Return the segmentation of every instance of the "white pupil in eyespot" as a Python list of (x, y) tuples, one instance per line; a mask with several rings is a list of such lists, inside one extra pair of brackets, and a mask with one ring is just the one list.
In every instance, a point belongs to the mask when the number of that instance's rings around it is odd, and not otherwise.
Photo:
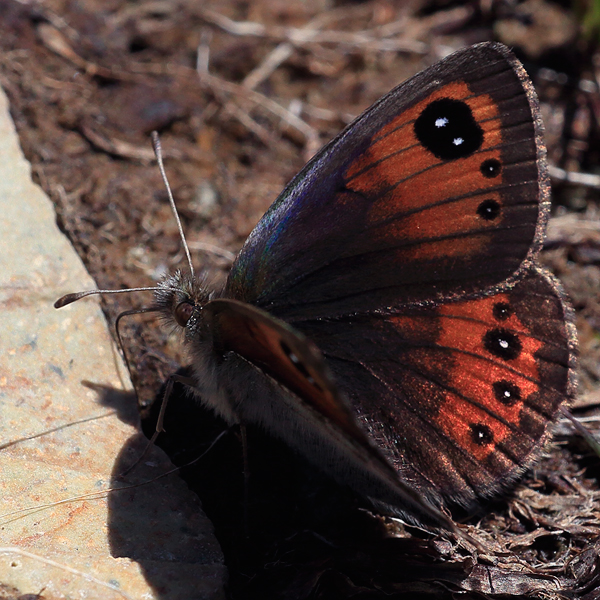
[(507, 349), (509, 347), (509, 343), (505, 340), (499, 340), (499, 344), (502, 348)]
[(453, 144), (456, 146), (459, 146), (463, 144), (464, 143), (464, 139), (459, 137), (453, 140)]
[(448, 124), (449, 120), (447, 118), (443, 117), (444, 118), (437, 118), (435, 122), (435, 126), (438, 128), (440, 128), (444, 127)]

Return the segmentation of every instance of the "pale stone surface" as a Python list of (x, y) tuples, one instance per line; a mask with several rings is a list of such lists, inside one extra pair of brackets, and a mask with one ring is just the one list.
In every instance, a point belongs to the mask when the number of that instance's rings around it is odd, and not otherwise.
[[(15, 596), (42, 593), (44, 598), (138, 598), (185, 599), (222, 597), (225, 574), (220, 548), (197, 500), (175, 474), (145, 485), (107, 494), (106, 489), (150, 480), (172, 468), (165, 455), (154, 448), (123, 482), (112, 482), (146, 447), (137, 428), (135, 404), (127, 374), (113, 345), (98, 303), (91, 298), (56, 311), (52, 303), (63, 293), (95, 287), (67, 239), (58, 231), (51, 202), (31, 180), (30, 167), (22, 155), (4, 94), (0, 91), (0, 267), (0, 415), (0, 445), (2, 449), (0, 477), (0, 583)], [(68, 500), (92, 492), (97, 495)]]

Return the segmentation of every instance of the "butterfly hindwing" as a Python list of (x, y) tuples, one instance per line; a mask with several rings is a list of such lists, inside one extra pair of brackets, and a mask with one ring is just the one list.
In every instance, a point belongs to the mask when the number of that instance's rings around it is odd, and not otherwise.
[(287, 321), (308, 316), (323, 317), (362, 312), (477, 293), (486, 288), (502, 285), (537, 254), (547, 212), (548, 190), (537, 103), (529, 80), (512, 54), (499, 44), (482, 44), (457, 53), (421, 73), (390, 92), (323, 149), (290, 184), (252, 232), (237, 259), (228, 280), (226, 295), (263, 307)]
[(353, 405), (356, 413), (373, 440), (397, 469), (401, 477), (435, 502), (469, 505), (478, 498), (489, 496), (517, 477), (531, 463), (536, 451), (548, 434), (548, 424), (554, 420), (562, 403), (573, 394), (573, 360), (575, 344), (569, 312), (558, 283), (541, 269), (533, 268), (513, 289), (481, 298), (447, 303), (435, 308), (414, 308), (403, 312), (296, 323), (298, 327), (320, 346), (341, 388)]

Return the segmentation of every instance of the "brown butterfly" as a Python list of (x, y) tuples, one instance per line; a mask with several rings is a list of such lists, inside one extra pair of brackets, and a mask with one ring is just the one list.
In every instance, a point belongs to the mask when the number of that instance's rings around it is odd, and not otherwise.
[[(506, 488), (529, 466), (546, 440), (561, 405), (574, 395), (575, 335), (571, 312), (558, 281), (536, 264), (549, 212), (549, 183), (538, 102), (532, 85), (519, 61), (501, 44), (485, 43), (455, 53), (392, 90), (331, 141), (297, 175), (263, 217), (240, 251), (223, 289), (209, 290), (191, 273), (170, 276), (155, 289), (156, 309), (183, 329), (194, 372), (189, 382), (200, 399), (231, 423), (256, 423), (278, 436), (328, 473), (372, 500), (379, 509), (414, 521), (453, 525), (440, 509), (453, 505), (469, 506)], [(56, 303), (60, 307), (86, 293), (67, 296)]]

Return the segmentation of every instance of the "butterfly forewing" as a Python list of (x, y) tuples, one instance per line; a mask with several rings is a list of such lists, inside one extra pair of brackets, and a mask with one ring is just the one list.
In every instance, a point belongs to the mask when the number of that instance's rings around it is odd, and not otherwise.
[(205, 313), (210, 316), (215, 337), (215, 349), (218, 353), (235, 352), (292, 392), (302, 401), (313, 407), (317, 407), (320, 413), (349, 435), (356, 435), (358, 431), (355, 419), (349, 408), (342, 399), (320, 352), (315, 345), (288, 325), (249, 305), (231, 300), (214, 300), (204, 308)]
[(528, 80), (516, 59), (501, 45), (483, 44), (455, 54), (390, 92), (336, 138), (295, 178), (253, 231), (235, 263), (227, 285), (227, 295), (267, 308), (283, 319), (336, 316), (480, 293), (483, 289), (504, 284), (537, 252), (543, 229), (548, 194), (537, 102)]

